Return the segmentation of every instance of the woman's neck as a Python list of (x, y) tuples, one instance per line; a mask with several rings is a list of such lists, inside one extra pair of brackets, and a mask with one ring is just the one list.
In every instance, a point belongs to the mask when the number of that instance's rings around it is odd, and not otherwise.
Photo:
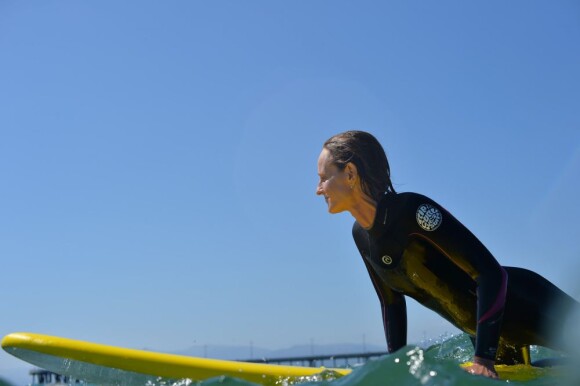
[(364, 194), (360, 199), (355, 202), (349, 211), (355, 219), (362, 227), (369, 230), (372, 226), (376, 215), (377, 203), (369, 197)]

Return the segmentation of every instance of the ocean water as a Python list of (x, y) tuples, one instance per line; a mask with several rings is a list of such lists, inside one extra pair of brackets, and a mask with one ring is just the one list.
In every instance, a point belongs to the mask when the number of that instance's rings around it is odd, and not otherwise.
[[(580, 366), (558, 366), (550, 368), (534, 369), (522, 366), (510, 374), (511, 380), (495, 380), (469, 374), (458, 365), (473, 358), (473, 348), (471, 342), (466, 335), (461, 334), (446, 339), (424, 348), (413, 346), (408, 346), (393, 354), (382, 357), (355, 368), (350, 375), (342, 377), (337, 377), (330, 372), (306, 379), (280, 379), (274, 384), (281, 385), (372, 386), (413, 386), (417, 385), (440, 386), (481, 385), (497, 386), (501, 384), (535, 386), (580, 386)], [(249, 386), (254, 384), (235, 379), (226, 377), (195, 383), (204, 386), (216, 385), (233, 386)], [(534, 347), (532, 351), (533, 360), (552, 358), (559, 355), (551, 350)], [(187, 379), (173, 383), (173, 386), (183, 386), (188, 384)], [(534, 379), (527, 379), (514, 380), (513, 378), (530, 378)]]

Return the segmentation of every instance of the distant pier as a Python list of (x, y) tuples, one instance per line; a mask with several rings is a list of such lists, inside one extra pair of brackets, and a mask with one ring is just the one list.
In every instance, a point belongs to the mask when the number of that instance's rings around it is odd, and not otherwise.
[(28, 386), (64, 386), (69, 385), (92, 386), (85, 382), (68, 376), (64, 376), (50, 371), (38, 368), (33, 369), (28, 373), (32, 376), (32, 383)]
[(351, 353), (349, 354), (322, 355), (316, 355), (292, 357), (280, 358), (269, 358), (255, 359), (239, 360), (244, 362), (259, 363), (275, 364), (298, 365), (310, 367), (349, 367), (353, 365), (366, 363), (368, 360), (386, 355), (387, 351), (381, 351), (379, 352)]

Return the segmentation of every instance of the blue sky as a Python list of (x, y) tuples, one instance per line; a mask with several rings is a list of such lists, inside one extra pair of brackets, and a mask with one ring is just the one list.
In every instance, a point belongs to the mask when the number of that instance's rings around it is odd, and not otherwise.
[[(86, 1), (0, 2), (0, 258), (2, 262), (0, 336), (17, 331), (31, 331), (130, 347), (174, 351), (198, 344), (220, 344), (280, 348), (296, 344), (350, 342), (384, 343), (378, 301), (349, 234), (353, 219), (348, 214), (328, 215), (323, 200), (314, 194), (317, 181), (316, 161), (323, 142), (333, 134), (350, 129), (370, 130), (383, 144), (389, 157), (396, 190), (422, 192), (444, 205), (482, 240), (501, 263), (536, 270), (578, 298), (580, 191), (580, 5), (574, 1), (405, 2), (401, 1), (184, 1), (140, 1)], [(440, 317), (410, 302), (409, 309), (409, 341), (456, 331)], [(27, 365), (0, 352), (0, 374), (20, 382), (28, 381)]]

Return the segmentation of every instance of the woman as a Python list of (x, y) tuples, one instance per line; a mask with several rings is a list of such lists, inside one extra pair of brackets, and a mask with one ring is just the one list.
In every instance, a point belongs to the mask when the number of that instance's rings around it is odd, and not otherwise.
[(564, 318), (578, 303), (541, 276), (525, 269), (501, 266), (481, 242), (451, 214), (431, 199), (415, 193), (396, 193), (391, 181), (388, 161), (381, 145), (371, 134), (359, 131), (349, 131), (334, 136), (325, 142), (318, 161), (319, 181), (316, 194), (324, 196), (330, 213), (350, 212), (355, 219), (353, 236), (380, 300), (387, 343), (389, 352), (393, 352), (407, 344), (407, 330), (405, 295), (409, 296), (440, 315), (471, 336), (475, 351), (473, 363), (467, 370), (472, 373), (497, 378), (494, 364), (530, 363), (529, 345), (539, 345), (561, 350), (564, 345), (553, 333), (562, 331)]

